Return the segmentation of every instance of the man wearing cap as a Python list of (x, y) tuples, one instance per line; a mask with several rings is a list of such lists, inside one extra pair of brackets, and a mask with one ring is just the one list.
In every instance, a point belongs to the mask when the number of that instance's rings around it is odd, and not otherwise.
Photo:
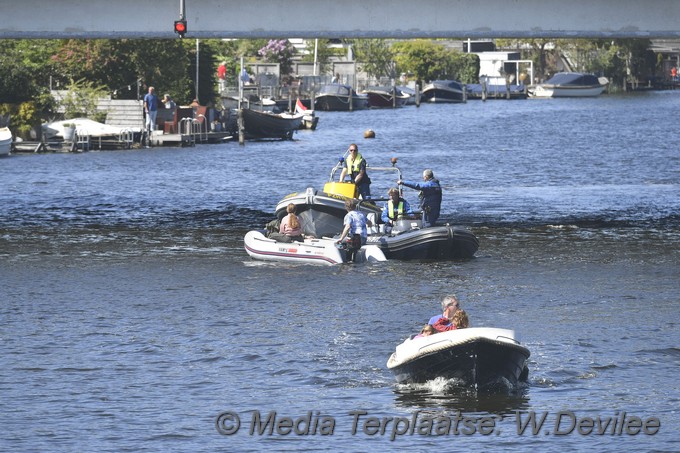
[(424, 226), (435, 226), (436, 222), (439, 217), (442, 197), (442, 191), (439, 180), (435, 179), (431, 169), (427, 169), (423, 171), (423, 183), (400, 180), (396, 183), (415, 189), (420, 190), (419, 199), (420, 197), (420, 207), (423, 213), (423, 222)]

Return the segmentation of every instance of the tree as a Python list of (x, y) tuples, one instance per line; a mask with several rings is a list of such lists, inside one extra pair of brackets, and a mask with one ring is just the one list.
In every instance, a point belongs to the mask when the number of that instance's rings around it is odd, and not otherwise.
[(311, 39), (306, 41), (306, 53), (300, 60), (304, 62), (314, 63), (314, 58), (315, 48), (316, 46), (316, 55), (318, 67), (317, 75), (329, 72), (330, 68), (330, 59), (335, 53), (332, 48), (329, 47), (330, 39)]
[(479, 68), (479, 58), (473, 54), (463, 54), (458, 51), (448, 49), (442, 45), (428, 40), (416, 40), (414, 41), (404, 41), (396, 43), (393, 46), (398, 72), (405, 72), (414, 74), (420, 83), (440, 79), (453, 79), (467, 83), (478, 80)]
[(377, 79), (384, 76), (394, 79), (398, 78), (394, 61), (394, 54), (388, 42), (383, 39), (354, 39), (353, 44), (356, 62), (360, 63), (362, 69), (370, 77)]
[(258, 50), (258, 54), (263, 58), (265, 62), (274, 63), (279, 63), (281, 77), (291, 74), (293, 65), (293, 56), (295, 53), (295, 47), (286, 39), (281, 39), (279, 40), (270, 40), (267, 45)]

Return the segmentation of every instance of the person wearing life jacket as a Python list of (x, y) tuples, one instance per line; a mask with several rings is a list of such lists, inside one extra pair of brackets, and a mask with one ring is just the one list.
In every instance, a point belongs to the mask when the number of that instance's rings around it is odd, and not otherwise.
[(393, 187), (388, 190), (389, 199), (385, 204), (382, 211), (381, 218), (383, 223), (389, 226), (393, 226), (400, 217), (407, 216), (415, 216), (408, 202), (404, 198), (400, 197), (399, 190)]
[(357, 187), (360, 197), (365, 200), (370, 198), (370, 187), (371, 181), (366, 172), (366, 162), (362, 155), (358, 151), (358, 145), (353, 143), (349, 147), (349, 155), (345, 161), (346, 166), (343, 169), (340, 176), (340, 182), (344, 181), (344, 179), (348, 174), (351, 180)]
[(442, 198), (442, 191), (439, 180), (435, 179), (431, 169), (427, 169), (423, 171), (423, 183), (400, 180), (396, 183), (415, 189), (420, 190), (419, 199), (420, 197), (420, 207), (423, 213), (423, 226), (434, 226), (440, 214), (440, 209)]

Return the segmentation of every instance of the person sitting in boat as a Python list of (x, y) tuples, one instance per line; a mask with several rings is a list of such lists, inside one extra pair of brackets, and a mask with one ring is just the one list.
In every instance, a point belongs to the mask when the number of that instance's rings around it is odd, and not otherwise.
[(337, 243), (343, 245), (346, 249), (348, 254), (347, 261), (354, 261), (356, 252), (366, 243), (367, 237), (367, 227), (372, 226), (372, 222), (366, 218), (365, 214), (357, 209), (358, 203), (358, 199), (347, 199), (345, 202), (345, 207), (348, 213), (344, 217), (343, 222), (344, 226), (343, 231)]
[(453, 317), (454, 313), (460, 308), (458, 300), (455, 295), (446, 295), (442, 300), (441, 304), (442, 310), (442, 314), (433, 316), (429, 321), (428, 324), (433, 325), (438, 321), (443, 318), (449, 319)]
[(423, 171), (423, 183), (401, 180), (397, 181), (397, 184), (406, 186), (415, 189), (420, 190), (419, 199), (420, 197), (420, 207), (423, 213), (423, 222), (424, 226), (435, 226), (440, 214), (440, 209), (442, 198), (442, 191), (439, 180), (435, 179), (431, 169), (427, 169)]
[(461, 329), (469, 327), (469, 320), (466, 312), (462, 309), (458, 309), (453, 315), (450, 319), (442, 318), (435, 323), (432, 327), (438, 332), (443, 332), (453, 330)]
[(287, 204), (287, 215), (281, 220), (278, 233), (274, 232), (269, 235), (269, 238), (282, 242), (303, 241), (304, 237), (302, 233), (302, 227), (296, 213), (296, 207), (293, 203)]
[(352, 143), (349, 147), (349, 155), (345, 161), (346, 166), (342, 170), (339, 181), (343, 182), (345, 177), (349, 175), (351, 180), (357, 187), (360, 197), (365, 200), (370, 198), (370, 187), (371, 181), (366, 172), (367, 163), (363, 157), (358, 151), (358, 145)]
[(418, 334), (413, 338), (418, 338), (431, 335), (437, 333), (438, 333), (431, 324), (426, 324), (421, 330), (419, 334)]
[(382, 222), (387, 226), (386, 231), (388, 234), (391, 227), (395, 224), (397, 220), (406, 216), (415, 216), (409, 204), (405, 199), (401, 197), (398, 189), (393, 187), (388, 190), (389, 200), (385, 204), (382, 211), (381, 218)]

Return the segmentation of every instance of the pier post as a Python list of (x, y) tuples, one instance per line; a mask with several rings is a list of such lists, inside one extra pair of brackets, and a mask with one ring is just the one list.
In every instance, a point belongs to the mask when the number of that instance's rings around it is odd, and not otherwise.
[(415, 102), (417, 107), (420, 107), (420, 85), (416, 83), (415, 86)]
[(482, 85), (481, 83), (482, 92), (481, 97), (482, 95), (482, 101), (486, 101), (487, 97), (487, 87), (486, 80), (482, 80)]
[(244, 125), (242, 109), (238, 109), (237, 124), (239, 140), (239, 144), (244, 146)]

